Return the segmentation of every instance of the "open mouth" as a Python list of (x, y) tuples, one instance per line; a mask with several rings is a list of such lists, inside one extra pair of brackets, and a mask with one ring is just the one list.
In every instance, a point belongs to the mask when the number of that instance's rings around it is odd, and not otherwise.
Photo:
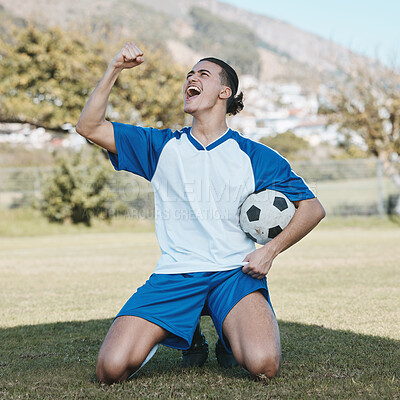
[(192, 85), (193, 86), (189, 86), (186, 91), (186, 99), (189, 100), (190, 100), (196, 97), (201, 94), (201, 90), (197, 87)]

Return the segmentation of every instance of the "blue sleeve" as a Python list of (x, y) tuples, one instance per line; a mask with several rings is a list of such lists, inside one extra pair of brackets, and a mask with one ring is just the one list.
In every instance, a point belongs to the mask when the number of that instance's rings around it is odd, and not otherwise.
[(117, 154), (108, 152), (112, 164), (116, 170), (125, 170), (141, 176), (151, 181), (155, 171), (159, 157), (164, 146), (173, 136), (172, 130), (159, 130), (152, 128), (144, 128), (132, 125), (113, 122), (114, 134), (117, 151)]
[(276, 190), (286, 195), (292, 201), (298, 201), (316, 197), (315, 196), (303, 179), (292, 170), (288, 161), (276, 151), (262, 144), (248, 141), (250, 142), (242, 145), (244, 150), (249, 156), (251, 160), (255, 183), (255, 191), (257, 192), (266, 189)]
[(262, 145), (255, 153), (253, 161), (253, 166), (255, 181), (255, 190), (258, 191), (265, 189), (270, 189), (278, 191), (284, 194), (292, 201), (298, 201), (316, 197), (315, 196), (303, 179), (292, 170), (288, 161), (278, 153), (266, 146)]

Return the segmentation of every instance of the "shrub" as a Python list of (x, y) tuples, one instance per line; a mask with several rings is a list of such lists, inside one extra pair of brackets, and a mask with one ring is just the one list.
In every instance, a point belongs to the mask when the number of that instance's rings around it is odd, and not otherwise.
[(88, 154), (83, 151), (71, 155), (63, 156), (58, 159), (53, 173), (45, 184), (42, 193), (42, 199), (40, 209), (44, 216), (51, 222), (63, 223), (69, 220), (74, 224), (83, 223), (89, 227), (91, 223), (92, 217), (99, 217), (107, 220), (111, 218), (113, 205), (116, 197), (114, 193), (109, 189), (108, 184), (112, 171), (99, 150), (97, 149), (91, 149)]
[(308, 142), (304, 139), (298, 136), (291, 131), (286, 131), (288, 132), (281, 133), (274, 136), (270, 136), (261, 138), (260, 142), (274, 149), (279, 152), (285, 157), (289, 159), (293, 159), (298, 152), (302, 150), (308, 149), (310, 146)]

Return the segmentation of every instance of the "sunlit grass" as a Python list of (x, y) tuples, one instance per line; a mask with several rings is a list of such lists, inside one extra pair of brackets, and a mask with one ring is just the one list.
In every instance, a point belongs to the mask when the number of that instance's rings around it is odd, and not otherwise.
[[(151, 273), (160, 254), (151, 223), (119, 220), (110, 224), (96, 222), (93, 228), (49, 225), (36, 214), (4, 214), (0, 225), (2, 236), (0, 240), (0, 399), (33, 398), (117, 398), (186, 398), (236, 399), (293, 398), (399, 398), (400, 305), (399, 253), (400, 227), (385, 219), (328, 219), (300, 243), (278, 257), (269, 273), (269, 288), (281, 331), (284, 359), (280, 377), (268, 383), (254, 381), (241, 369), (226, 371), (219, 368), (212, 350), (217, 337), (209, 317), (203, 318), (202, 323), (210, 345), (210, 357), (204, 368), (185, 371), (180, 367), (180, 352), (162, 347), (151, 362), (134, 381), (109, 388), (94, 382), (94, 369), (97, 352), (113, 317), (131, 294)], [(9, 226), (13, 219), (20, 228)]]

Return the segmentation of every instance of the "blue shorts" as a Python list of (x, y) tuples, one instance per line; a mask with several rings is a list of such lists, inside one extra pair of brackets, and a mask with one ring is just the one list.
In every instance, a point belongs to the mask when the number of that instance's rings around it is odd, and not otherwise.
[(149, 321), (169, 331), (170, 335), (161, 344), (174, 348), (184, 350), (190, 347), (196, 326), (202, 314), (210, 315), (220, 338), (227, 350), (231, 350), (222, 333), (222, 324), (228, 313), (242, 298), (255, 291), (261, 291), (271, 306), (266, 278), (261, 280), (255, 279), (242, 272), (242, 267), (233, 270), (216, 272), (204, 272), (180, 274), (152, 274), (145, 284), (139, 288), (125, 304), (117, 316), (136, 316)]

